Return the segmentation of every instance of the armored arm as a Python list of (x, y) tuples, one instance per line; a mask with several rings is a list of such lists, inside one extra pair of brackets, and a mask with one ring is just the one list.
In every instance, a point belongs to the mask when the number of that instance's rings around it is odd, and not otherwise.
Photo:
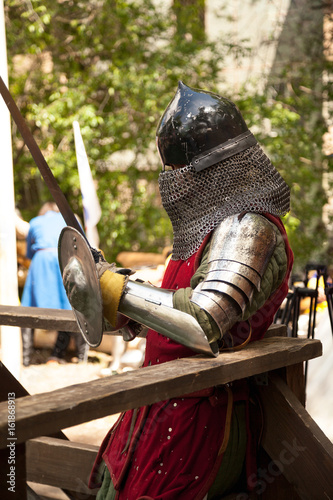
[[(129, 280), (120, 301), (118, 310), (126, 316), (148, 327), (153, 329), (177, 342), (190, 348), (196, 352), (203, 353), (210, 356), (215, 356), (219, 353), (216, 344), (210, 344), (204, 331), (194, 317), (187, 313), (174, 308), (173, 303), (174, 291), (161, 289), (148, 284)], [(103, 293), (103, 284), (102, 286), (102, 295)]]
[[(229, 217), (222, 222), (214, 232), (211, 242), (207, 260), (206, 272), (204, 278), (195, 286), (189, 301), (203, 310), (213, 318), (220, 331), (221, 339), (236, 321), (248, 318), (256, 309), (260, 308), (281, 282), (286, 270), (286, 257), (283, 240), (277, 228), (264, 217), (254, 213), (247, 213), (242, 217), (238, 215)], [(276, 262), (277, 258), (281, 261)]]
[[(115, 265), (104, 262), (97, 263), (96, 270), (99, 278), (102, 298), (103, 315), (114, 329), (125, 328), (124, 316), (158, 332), (190, 348), (196, 352), (203, 353), (210, 356), (218, 355), (218, 350), (211, 347), (205, 333), (199, 324), (191, 315), (173, 308), (173, 291), (160, 289), (145, 283), (129, 280), (129, 277), (118, 273)], [(94, 299), (89, 286), (89, 277), (85, 275), (81, 260), (74, 256), (69, 261), (63, 271), (63, 281), (70, 302), (75, 311), (85, 315), (91, 309), (90, 304)], [(131, 329), (124, 334), (129, 337), (125, 340), (130, 340), (132, 333)], [(96, 315), (93, 307), (92, 316)]]
[[(169, 336), (171, 331), (174, 340), (200, 351), (200, 341), (198, 346), (192, 345), (202, 337), (201, 331), (209, 339), (211, 349), (217, 350), (215, 341), (224, 336), (234, 323), (253, 313), (253, 309), (259, 308), (277, 287), (283, 278), (286, 268), (286, 259), (283, 240), (277, 228), (264, 217), (258, 214), (248, 213), (242, 217), (237, 215), (227, 218), (215, 229), (210, 243), (207, 257), (191, 283), (193, 288), (183, 289), (175, 291), (163, 290), (144, 284), (129, 281), (119, 304), (119, 311), (131, 318)], [(281, 262), (277, 263), (275, 254), (282, 255)]]
[[(248, 311), (253, 303), (253, 297), (261, 296), (260, 300), (265, 301), (277, 283), (275, 278), (263, 293), (261, 285), (277, 245), (277, 229), (265, 218), (257, 214), (247, 214), (243, 217), (235, 215), (226, 219), (215, 229), (210, 244), (207, 260), (202, 266), (202, 272), (194, 275), (191, 282), (191, 287), (174, 291), (157, 288), (147, 284), (115, 276), (114, 270), (108, 268), (99, 270), (104, 316), (115, 326), (115, 319), (120, 312), (127, 317), (157, 331), (162, 334), (194, 350), (209, 355), (216, 355), (218, 351), (215, 341), (224, 336), (236, 321), (240, 320)], [(179, 298), (181, 294), (185, 297), (183, 303)], [(65, 283), (66, 291), (70, 287)], [(214, 329), (214, 337), (210, 334)]]

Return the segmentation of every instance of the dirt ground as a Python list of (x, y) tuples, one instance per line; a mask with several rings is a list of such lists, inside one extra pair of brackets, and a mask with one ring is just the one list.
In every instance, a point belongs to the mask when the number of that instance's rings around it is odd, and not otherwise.
[[(35, 394), (52, 391), (67, 386), (86, 382), (100, 378), (102, 369), (107, 367), (112, 359), (109, 355), (95, 351), (89, 351), (88, 359), (88, 363), (72, 363), (68, 356), (66, 364), (47, 364), (46, 361), (50, 354), (50, 350), (45, 349), (41, 350), (37, 350), (33, 358), (32, 364), (28, 367), (22, 367), (21, 383), (30, 394)], [(115, 415), (63, 430), (70, 440), (97, 445), (99, 445), (106, 432), (115, 419)], [(74, 356), (73, 352), (68, 354)]]

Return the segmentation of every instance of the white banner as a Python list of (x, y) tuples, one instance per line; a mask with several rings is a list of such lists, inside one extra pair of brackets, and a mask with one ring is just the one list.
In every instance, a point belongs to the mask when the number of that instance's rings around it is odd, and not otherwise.
[(81, 134), (79, 123), (75, 120), (73, 124), (75, 144), (77, 163), (79, 175), (83, 205), (83, 209), (85, 232), (88, 240), (92, 247), (99, 248), (99, 237), (97, 229), (97, 223), (99, 222), (101, 215), (101, 209), (97, 195), (88, 159)]

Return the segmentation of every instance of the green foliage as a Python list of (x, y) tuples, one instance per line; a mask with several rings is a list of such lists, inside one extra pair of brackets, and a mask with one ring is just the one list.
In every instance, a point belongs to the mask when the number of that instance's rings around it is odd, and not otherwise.
[[(333, 88), (329, 77), (332, 73), (332, 60), (326, 59), (323, 49), (323, 12), (318, 2), (305, 2), (302, 10), (291, 4), (278, 42), (275, 61), (263, 92), (259, 96), (244, 90), (240, 105), (249, 124), (254, 126), (254, 131), (268, 153), (273, 163), (291, 188), (291, 212), (285, 219), (289, 239), (295, 255), (294, 272), (301, 272), (309, 261), (329, 264), (332, 253), (332, 237), (323, 221), (323, 208), (327, 201), (328, 194), (323, 187), (324, 174), (327, 180), (332, 177), (330, 166), (323, 149), (323, 138), (327, 130), (327, 123), (331, 122), (333, 116), (328, 117)], [(326, 38), (330, 39), (332, 32), (328, 33), (329, 27), (326, 23)], [(324, 109), (327, 122), (323, 119)]]
[[(156, 151), (151, 152), (155, 139), (155, 131), (162, 112), (174, 94), (179, 78), (189, 85), (198, 87), (217, 81), (217, 74), (222, 55), (215, 46), (201, 39), (200, 44), (192, 38), (175, 37), (175, 16), (156, 9), (150, 0), (115, 1), (83, 0), (79, 2), (58, 0), (33, 0), (28, 3), (22, 0), (13, 0), (7, 3), (6, 17), (10, 74), (10, 88), (52, 170), (74, 211), (83, 217), (72, 129), (73, 120), (79, 122), (94, 178), (98, 183), (98, 193), (103, 213), (98, 229), (101, 237), (101, 247), (112, 260), (120, 250), (134, 248), (138, 250), (160, 251), (166, 244), (170, 244), (171, 226), (161, 206), (158, 193), (157, 179), (160, 166)], [(24, 215), (29, 219), (49, 196), (29, 153), (22, 146), (21, 138), (14, 129), (16, 200)], [(133, 159), (125, 172), (114, 163), (111, 154), (131, 150)], [(152, 158), (140, 167), (138, 163), (141, 157)]]
[(326, 260), (325, 252), (327, 243), (327, 233), (322, 221), (322, 210), (327, 198), (322, 186), (322, 181), (324, 160), (322, 152), (322, 137), (325, 130), (325, 125), (322, 121), (318, 122), (313, 130), (308, 130), (307, 125), (313, 113), (313, 104), (307, 103), (297, 107), (290, 97), (286, 99), (280, 97), (278, 101), (266, 96), (249, 96), (238, 103), (250, 127), (256, 127), (262, 121), (261, 127), (255, 135), (263, 146), (274, 165), (281, 174), (291, 189), (291, 211), (284, 219), (289, 239), (295, 255), (295, 269), (301, 270), (309, 260)]
[[(154, 145), (156, 128), (161, 114), (174, 94), (179, 78), (192, 87), (217, 90), (224, 56), (234, 48), (239, 56), (249, 52), (246, 46), (234, 47), (225, 34), (225, 40), (206, 41), (201, 22), (197, 23), (195, 7), (197, 3), (199, 21), (205, 4), (202, 0), (175, 0), (172, 9), (166, 10), (163, 1), (158, 9), (151, 0), (7, 0), (5, 9), (10, 82), (11, 91), (72, 208), (82, 219), (82, 206), (76, 162), (72, 125), (75, 119), (79, 122), (102, 208), (102, 217), (98, 227), (102, 248), (110, 261), (122, 250), (160, 251), (172, 238), (171, 225), (161, 206), (157, 184), (159, 161)], [(313, 259), (326, 261), (328, 249), (327, 230), (322, 221), (322, 207), (327, 200), (321, 184), (325, 163), (322, 153), (322, 138), (326, 129), (322, 117), (322, 95), (331, 100), (332, 87), (323, 88), (321, 77), (324, 71), (330, 71), (322, 57), (322, 34), (319, 29), (304, 37), (303, 55), (284, 64), (278, 76), (274, 74), (260, 95), (245, 87), (240, 95), (228, 97), (236, 100), (247, 122), (291, 188), (292, 210), (285, 220), (298, 269)], [(14, 165), (16, 200), (23, 214), (28, 219), (36, 214), (40, 205), (49, 198), (49, 193), (17, 130), (13, 126)], [(130, 152), (130, 159), (125, 167), (115, 161), (115, 152)], [(298, 43), (302, 37), (296, 30), (305, 27), (303, 21), (291, 29), (292, 40)]]

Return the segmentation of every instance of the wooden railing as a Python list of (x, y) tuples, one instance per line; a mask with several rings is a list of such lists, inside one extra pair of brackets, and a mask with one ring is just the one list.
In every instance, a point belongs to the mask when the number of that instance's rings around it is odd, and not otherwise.
[[(68, 441), (62, 433), (62, 429), (126, 410), (164, 400), (216, 385), (229, 383), (238, 379), (251, 377), (256, 385), (256, 390), (260, 398), (264, 417), (264, 432), (262, 437), (259, 470), (262, 475), (258, 488), (250, 498), (273, 499), (324, 499), (333, 498), (333, 445), (307, 413), (304, 407), (304, 387), (303, 362), (321, 355), (321, 343), (317, 339), (285, 338), (285, 326), (272, 325), (264, 340), (251, 343), (242, 350), (220, 354), (216, 359), (195, 356), (137, 370), (37, 395), (29, 395), (2, 364), (0, 371), (1, 382), (0, 397), (0, 450), (1, 468), (0, 491), (7, 491), (8, 487), (6, 475), (10, 471), (8, 443), (14, 443), (16, 457), (15, 485), (19, 500), (27, 498), (26, 480), (56, 486), (66, 491), (70, 498), (94, 498), (96, 493), (87, 489), (88, 476), (97, 452), (97, 447)], [(72, 311), (45, 310), (30, 308), (0, 306), (0, 324), (57, 330), (78, 331)], [(15, 392), (15, 441), (10, 439), (8, 422), (8, 396)], [(35, 498), (30, 490), (28, 498)]]

